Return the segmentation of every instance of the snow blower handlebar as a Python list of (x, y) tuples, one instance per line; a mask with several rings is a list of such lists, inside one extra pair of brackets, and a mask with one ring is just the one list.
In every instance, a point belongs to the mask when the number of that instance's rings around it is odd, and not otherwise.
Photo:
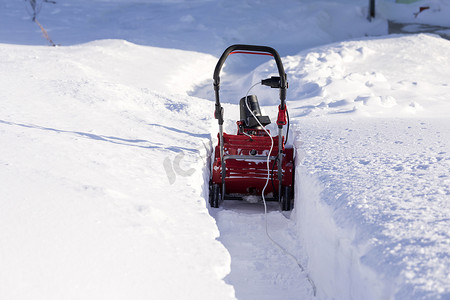
[(281, 103), (280, 106), (281, 110), (285, 110), (286, 89), (287, 89), (286, 75), (279, 55), (277, 51), (271, 47), (252, 45), (237, 44), (228, 47), (221, 56), (215, 68), (213, 77), (216, 103), (215, 106), (215, 118), (218, 119), (219, 125), (223, 125), (223, 109), (220, 104), (219, 92), (220, 86), (220, 72), (225, 61), (230, 54), (237, 53), (268, 55), (273, 56), (276, 62), (279, 74), (279, 77), (273, 77), (267, 80), (263, 80), (261, 84), (280, 89), (280, 99)]

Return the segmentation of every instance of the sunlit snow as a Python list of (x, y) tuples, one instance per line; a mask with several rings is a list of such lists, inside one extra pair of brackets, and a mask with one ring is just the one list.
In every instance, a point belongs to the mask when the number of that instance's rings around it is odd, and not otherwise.
[[(406, 31), (426, 25), (439, 26), (439, 32), (448, 32), (450, 7), (445, 0), (424, 0), (406, 4), (377, 0), (377, 18), (367, 21), (368, 1), (237, 1), (82, 0), (51, 3), (39, 1), (37, 18), (58, 47), (50, 47), (36, 23), (31, 22), (31, 8), (27, 1), (4, 1), (0, 5), (0, 299), (450, 299), (450, 59), (450, 42), (434, 34), (388, 35), (388, 20), (411, 24)], [(293, 255), (306, 268), (302, 272), (293, 259), (274, 246), (265, 234), (263, 205), (254, 201), (228, 201), (215, 210), (208, 205), (209, 164), (218, 129), (213, 103), (212, 74), (218, 58), (226, 47), (236, 43), (269, 45), (280, 52), (289, 82), (287, 100), (291, 123), (288, 142), (296, 147), (295, 207), (292, 212), (280, 212), (276, 203), (269, 203), (267, 218), (270, 235)], [(255, 82), (276, 74), (274, 63), (266, 58), (236, 55), (227, 60), (222, 79), (226, 132), (234, 134), (239, 113), (237, 103)], [(264, 112), (275, 121), (278, 101), (276, 91), (260, 86), (254, 88)], [(318, 294), (314, 298), (308, 275), (315, 283)], [(274, 123), (268, 126), (275, 133)]]

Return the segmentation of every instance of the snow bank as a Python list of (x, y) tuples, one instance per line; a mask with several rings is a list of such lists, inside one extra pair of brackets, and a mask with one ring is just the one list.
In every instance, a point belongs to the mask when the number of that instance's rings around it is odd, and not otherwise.
[(304, 234), (306, 251), (310, 257), (310, 268), (319, 288), (325, 290), (323, 294), (341, 299), (351, 298), (358, 299), (367, 292), (375, 299), (385, 299), (391, 297), (398, 299), (445, 299), (449, 293), (448, 274), (449, 259), (446, 253), (448, 246), (448, 199), (450, 192), (448, 170), (450, 162), (447, 123), (444, 119), (405, 120), (375, 119), (363, 119), (345, 120), (333, 118), (325, 120), (306, 121), (298, 131), (303, 144), (298, 146), (306, 152), (303, 165), (313, 176), (305, 172), (300, 174), (299, 210), (297, 211), (300, 229)]
[(450, 52), (450, 42), (434, 36), (417, 35), (382, 38), (368, 41), (351, 41), (314, 49), (286, 59), (290, 82), (290, 110), (297, 138), (297, 177), (296, 220), (309, 259), (308, 268), (317, 285), (320, 297), (339, 299), (446, 299), (450, 294), (450, 270), (448, 224), (450, 185), (448, 172), (450, 168), (449, 101), (450, 88), (448, 82), (450, 68), (448, 59), (441, 54)]
[(296, 217), (299, 235), (305, 243), (304, 250), (308, 257), (308, 268), (311, 278), (316, 282), (318, 299), (389, 299), (392, 294), (392, 286), (381, 280), (374, 271), (362, 263), (361, 259), (365, 254), (370, 245), (365, 240), (360, 243), (355, 243), (355, 227), (347, 226), (335, 220), (333, 208), (323, 203), (323, 197), (334, 197), (329, 195), (322, 182), (317, 176), (310, 174), (305, 167), (299, 166), (296, 179), (299, 184), (296, 191)]
[(1, 81), (0, 98), (0, 237), (0, 298), (5, 299), (129, 299), (191, 299), (234, 299), (234, 289), (222, 280), (230, 271), (230, 255), (217, 239), (220, 233), (206, 206), (203, 172), (209, 147), (209, 132), (199, 121), (210, 122), (210, 101), (167, 92), (175, 81), (179, 84), (172, 89), (180, 92), (202, 78), (193, 78), (183, 75), (191, 63), (196, 63), (196, 71), (202, 74), (211, 69), (210, 55), (138, 46), (122, 41), (101, 41), (73, 47), (39, 47), (0, 45)]
[[(286, 56), (283, 60), (290, 84), (289, 93), (291, 116), (296, 117), (311, 116), (315, 117), (330, 114), (344, 114), (348, 113), (352, 116), (391, 117), (412, 117), (416, 116), (437, 117), (444, 117), (449, 115), (448, 98), (448, 73), (449, 61), (446, 54), (450, 43), (438, 36), (423, 34), (411, 36), (388, 36), (364, 40), (347, 41), (304, 51), (295, 56)], [(274, 61), (256, 68), (253, 78), (265, 78), (273, 74)], [(267, 99), (264, 103), (276, 105), (278, 99), (265, 89), (261, 89), (260, 94)]]

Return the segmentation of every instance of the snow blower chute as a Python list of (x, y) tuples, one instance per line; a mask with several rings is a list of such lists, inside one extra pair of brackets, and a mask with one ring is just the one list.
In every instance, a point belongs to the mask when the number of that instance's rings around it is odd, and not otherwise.
[[(279, 201), (282, 210), (291, 210), (293, 204), (294, 170), (294, 152), (292, 147), (286, 146), (286, 138), (283, 134), (283, 127), (288, 124), (286, 100), (287, 78), (280, 57), (276, 50), (268, 46), (245, 45), (232, 45), (226, 49), (220, 58), (214, 70), (215, 110), (214, 114), (219, 123), (218, 144), (215, 148), (214, 158), (212, 164), (209, 200), (211, 207), (217, 208), (222, 201), (243, 199), (249, 196), (260, 196), (264, 192), (264, 198), (268, 201)], [(276, 123), (278, 127), (278, 135), (272, 137), (265, 126), (271, 123), (269, 116), (262, 116), (257, 97), (253, 95), (244, 96), (240, 101), (240, 119), (237, 123), (237, 134), (228, 134), (223, 132), (224, 110), (221, 105), (219, 96), (220, 82), (220, 72), (225, 61), (229, 55), (235, 53), (269, 55), (275, 59), (279, 76), (261, 80), (261, 84), (279, 89), (280, 104), (278, 108), (278, 115)]]

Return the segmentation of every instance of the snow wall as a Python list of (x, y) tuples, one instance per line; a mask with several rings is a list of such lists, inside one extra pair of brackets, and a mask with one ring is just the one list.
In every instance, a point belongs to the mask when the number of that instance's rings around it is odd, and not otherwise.
[(324, 199), (331, 197), (339, 198), (338, 192), (325, 188), (323, 183), (323, 179), (300, 164), (305, 154), (297, 145), (296, 162), (296, 180), (295, 205), (292, 217), (296, 222), (301, 240), (308, 258), (307, 269), (316, 285), (318, 299), (390, 299), (391, 295), (395, 294), (392, 289), (394, 287), (362, 263), (361, 258), (367, 253), (367, 249), (370, 245), (358, 242), (356, 238), (356, 228), (347, 222), (339, 222), (338, 212), (327, 205)]
[(324, 188), (318, 176), (310, 173), (305, 167), (297, 166), (296, 173), (296, 182), (300, 183), (295, 193), (296, 205), (294, 213), (294, 217), (297, 222), (298, 229), (308, 260), (307, 268), (316, 285), (319, 299), (327, 298), (340, 299), (389, 299), (389, 295), (393, 294), (385, 282), (379, 279), (377, 274), (361, 263), (361, 259), (366, 252), (367, 245), (360, 245), (355, 240), (355, 228), (342, 228), (336, 223), (332, 209), (322, 201), (324, 197), (329, 197), (331, 192)]

